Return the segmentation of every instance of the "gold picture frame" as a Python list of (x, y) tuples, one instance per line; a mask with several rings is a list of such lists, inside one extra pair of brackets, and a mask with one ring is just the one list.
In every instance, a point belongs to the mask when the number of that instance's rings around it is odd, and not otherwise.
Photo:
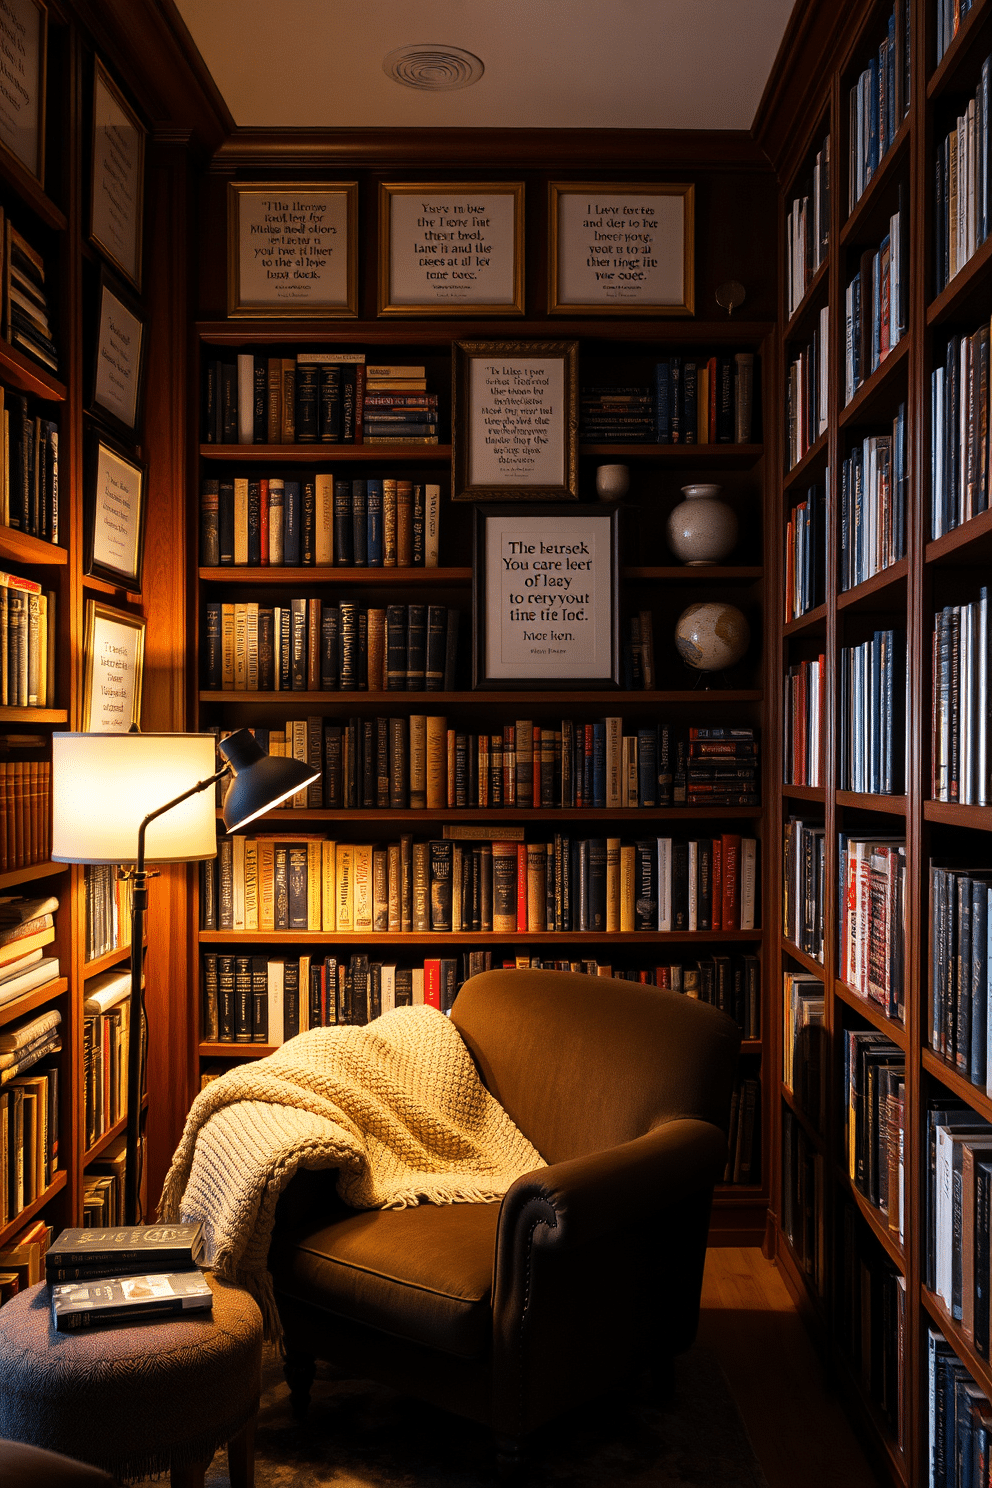
[(83, 732), (128, 732), (132, 726), (140, 726), (143, 661), (146, 620), (144, 616), (124, 611), (94, 600), (87, 600), (84, 629), (84, 677), (81, 727)]
[[(549, 183), (549, 261), (548, 314), (660, 317), (690, 316), (694, 314), (694, 184), (683, 182), (556, 182)], [(656, 198), (654, 207), (645, 199)]]
[[(144, 184), (145, 149), (148, 131), (99, 57), (94, 57), (94, 68), (91, 145), (91, 191), (89, 237), (91, 242), (140, 294), (142, 273)], [(110, 190), (98, 180), (98, 100), (101, 87), (108, 94), (133, 132), (135, 145), (132, 166), (135, 183), (131, 208), (133, 215), (133, 250), (130, 263), (124, 261), (122, 243), (109, 241), (115, 231), (126, 233), (128, 222), (115, 229), (113, 218), (122, 209), (112, 198)], [(101, 191), (108, 223), (102, 226), (97, 219)], [(124, 153), (118, 141), (118, 158)], [(119, 193), (121, 183), (116, 183)]]
[[(358, 185), (355, 181), (228, 182), (228, 316), (277, 319), (356, 318), (358, 314)], [(345, 254), (333, 254), (343, 239)], [(311, 235), (309, 244), (301, 239), (303, 232)]]
[[(8, 8), (12, 12), (19, 5), (25, 12), (32, 7), (38, 12), (39, 26), (37, 38), (37, 96), (34, 101), (32, 131), (35, 140), (34, 163), (9, 139), (0, 132), (0, 147), (36, 180), (43, 188), (45, 172), (45, 137), (47, 78), (47, 50), (48, 12), (43, 0), (12, 0)], [(24, 44), (20, 37), (14, 37), (10, 43), (20, 58), (24, 56)]]
[[(379, 183), (378, 316), (383, 317), (522, 316), (524, 312), (524, 182), (495, 181), (491, 182)], [(509, 222), (494, 219), (492, 198), (505, 198), (511, 209)], [(395, 258), (402, 245), (406, 250), (401, 269)], [(477, 298), (471, 297), (478, 282)]]
[(452, 372), (452, 500), (458, 502), (565, 502), (578, 500), (578, 341), (457, 341), (453, 343)]

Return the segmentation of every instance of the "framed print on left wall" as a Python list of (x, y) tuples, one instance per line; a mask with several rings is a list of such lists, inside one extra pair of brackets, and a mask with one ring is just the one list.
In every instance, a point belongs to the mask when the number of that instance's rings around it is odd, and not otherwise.
[(84, 543), (84, 572), (134, 593), (140, 593), (146, 503), (145, 468), (101, 434), (92, 433), (87, 450), (87, 465), (84, 492), (85, 520)]
[(84, 680), (82, 704), (82, 731), (123, 733), (140, 724), (143, 659), (146, 622), (144, 617), (122, 611), (90, 599), (86, 606), (84, 634)]
[(4, 88), (0, 94), (0, 143), (43, 187), (45, 170), (45, 133), (48, 11), (41, 0), (5, 0), (0, 9), (0, 48), (9, 59), (16, 59), (17, 74), (13, 87)]
[(128, 293), (102, 271), (99, 288), (96, 321), (96, 342), (90, 410), (127, 439), (134, 439), (139, 432), (141, 420), (141, 396), (144, 361), (145, 319)]
[(90, 239), (140, 294), (141, 284), (144, 167), (146, 129), (100, 60), (96, 57), (94, 65)]

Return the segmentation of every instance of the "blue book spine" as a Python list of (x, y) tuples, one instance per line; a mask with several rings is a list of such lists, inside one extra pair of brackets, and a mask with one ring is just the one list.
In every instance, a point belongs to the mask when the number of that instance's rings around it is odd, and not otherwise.
[(877, 59), (873, 57), (870, 64), (869, 89), (868, 174), (869, 180), (877, 169), (879, 160), (879, 68)]
[(666, 360), (657, 364), (655, 368), (655, 402), (656, 442), (667, 443), (671, 442), (670, 396), (671, 377), (670, 372), (670, 362)]
[(594, 808), (605, 809), (606, 803), (606, 727), (604, 722), (594, 723), (593, 734), (593, 795), (592, 804)]
[(887, 116), (886, 135), (886, 149), (890, 145), (900, 122), (896, 117), (895, 109), (896, 101), (895, 72), (895, 13), (893, 12), (888, 21), (888, 38), (886, 50), (886, 112)]
[(301, 489), (299, 481), (285, 480), (284, 488), (284, 562), (287, 567), (299, 566), (301, 561)]
[(638, 806), (644, 808), (654, 808), (657, 804), (657, 787), (658, 775), (657, 752), (657, 730), (653, 728), (638, 729)]
[(356, 479), (351, 482), (352, 496), (352, 518), (354, 563), (356, 567), (368, 567), (368, 524), (366, 480)]
[(382, 479), (368, 479), (367, 484), (367, 563), (369, 567), (383, 567), (383, 524), (382, 501)]

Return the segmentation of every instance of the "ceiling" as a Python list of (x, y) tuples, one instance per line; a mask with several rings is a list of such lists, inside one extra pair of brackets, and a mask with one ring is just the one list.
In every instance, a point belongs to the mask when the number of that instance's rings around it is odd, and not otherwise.
[[(325, 0), (177, 0), (183, 19), (239, 127), (444, 127), (749, 129), (792, 8), (792, 0), (553, 0)], [(457, 92), (424, 92), (401, 85), (384, 74), (383, 57), (398, 48), (429, 43), (458, 47), (480, 57), (486, 68), (480, 81)]]

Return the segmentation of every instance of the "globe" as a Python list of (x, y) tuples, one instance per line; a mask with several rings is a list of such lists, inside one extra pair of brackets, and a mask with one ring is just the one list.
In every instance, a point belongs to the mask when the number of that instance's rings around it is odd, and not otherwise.
[(679, 617), (675, 629), (675, 645), (685, 664), (697, 670), (707, 672), (723, 670), (737, 663), (744, 655), (750, 642), (750, 631), (746, 617), (736, 606), (720, 602), (690, 604)]

